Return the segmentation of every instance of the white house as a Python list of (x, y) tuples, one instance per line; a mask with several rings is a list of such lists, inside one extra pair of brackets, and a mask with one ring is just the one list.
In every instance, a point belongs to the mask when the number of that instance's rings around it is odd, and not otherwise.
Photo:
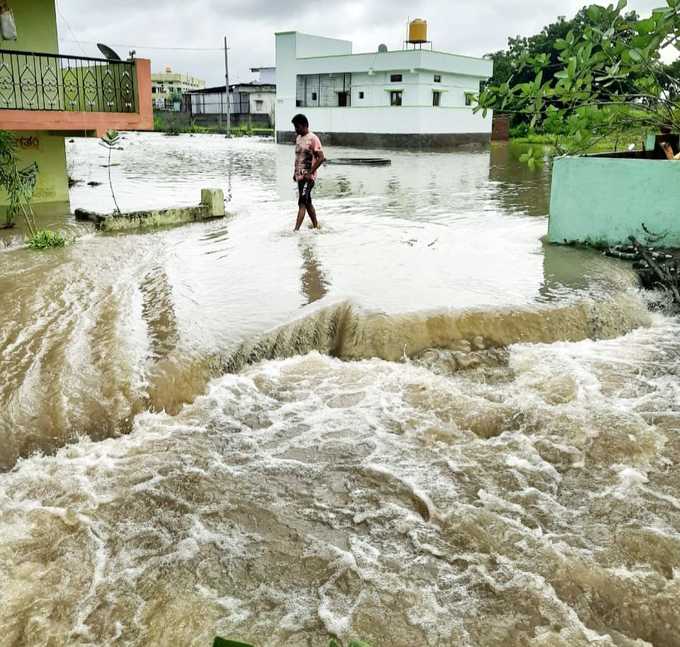
[[(230, 97), (230, 111), (234, 122), (239, 123), (248, 121), (254, 124), (269, 127), (273, 126), (275, 110), (275, 68), (271, 67), (264, 68), (252, 68), (251, 71), (259, 73), (259, 78), (255, 81), (230, 85), (229, 91)], [(190, 110), (193, 117), (206, 122), (215, 121), (209, 118), (226, 114), (226, 108), (225, 85), (203, 89), (188, 93)]]
[(255, 67), (250, 69), (250, 71), (258, 74), (257, 82), (262, 84), (276, 85), (276, 67)]
[(276, 33), (276, 136), (278, 142), (291, 142), (295, 134), (290, 119), (300, 111), (308, 117), (313, 131), (323, 136), (327, 144), (373, 146), (445, 146), (459, 144), (489, 142), (493, 115), (473, 114), (472, 95), (479, 93), (480, 83), (492, 76), (494, 63), (487, 59), (462, 56), (425, 49), (411, 49), (352, 54), (352, 42), (292, 32)]

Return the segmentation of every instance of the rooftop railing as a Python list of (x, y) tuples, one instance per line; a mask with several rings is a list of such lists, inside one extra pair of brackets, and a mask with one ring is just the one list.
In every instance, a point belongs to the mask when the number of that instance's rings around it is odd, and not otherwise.
[(136, 94), (135, 63), (130, 61), (114, 61), (102, 59), (0, 49), (0, 110), (20, 110), (137, 113)]

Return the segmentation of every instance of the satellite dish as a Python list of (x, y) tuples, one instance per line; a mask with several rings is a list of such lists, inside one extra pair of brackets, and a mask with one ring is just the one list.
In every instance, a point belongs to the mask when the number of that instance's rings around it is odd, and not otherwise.
[(114, 50), (110, 48), (106, 45), (98, 42), (97, 46), (100, 51), (105, 57), (106, 59), (114, 61), (120, 61), (122, 60), (118, 54)]
[(386, 53), (388, 52), (388, 48), (386, 44), (380, 44), (378, 48), (378, 52), (381, 53)]

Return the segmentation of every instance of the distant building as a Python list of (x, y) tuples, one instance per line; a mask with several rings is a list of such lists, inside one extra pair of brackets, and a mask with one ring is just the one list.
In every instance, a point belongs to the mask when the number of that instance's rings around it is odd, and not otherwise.
[(256, 67), (254, 68), (250, 68), (250, 71), (254, 73), (258, 73), (258, 78), (257, 83), (265, 85), (276, 85), (276, 67)]
[[(234, 84), (229, 87), (231, 122), (236, 123), (246, 122), (267, 127), (274, 127), (276, 89), (275, 80), (275, 68), (271, 67), (264, 68), (252, 68), (251, 71), (259, 73), (259, 79), (252, 82)], [(226, 108), (225, 85), (190, 91), (187, 95), (187, 101), (193, 119), (199, 122), (212, 123), (219, 120), (221, 115), (226, 115)]]
[(291, 32), (276, 33), (276, 64), (277, 86), (276, 113), (276, 137), (279, 142), (292, 141), (294, 136), (291, 120), (295, 113), (302, 112), (308, 117), (314, 132), (323, 135), (325, 143), (342, 145), (441, 146), (490, 141), (492, 114), (473, 113), (473, 96), (480, 92), (480, 83), (492, 76), (493, 64), (491, 60), (457, 55), (425, 49), (409, 49), (389, 51), (382, 45), (379, 51), (353, 55), (351, 42)]
[(173, 72), (171, 66), (166, 66), (165, 71), (161, 73), (152, 73), (151, 77), (152, 81), (152, 94), (154, 105), (157, 109), (172, 109), (174, 103), (180, 103), (182, 95), (191, 91), (201, 89), (205, 87), (205, 81), (191, 76), (187, 74)]

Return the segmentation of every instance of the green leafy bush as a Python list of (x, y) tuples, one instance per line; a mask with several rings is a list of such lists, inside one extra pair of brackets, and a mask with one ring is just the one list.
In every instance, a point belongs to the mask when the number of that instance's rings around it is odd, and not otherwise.
[(522, 122), (517, 125), (510, 128), (510, 136), (513, 138), (521, 138), (526, 137), (529, 133), (529, 128), (527, 123)]
[(27, 242), (28, 247), (32, 249), (39, 250), (54, 248), (60, 248), (65, 246), (66, 241), (62, 234), (49, 230), (39, 230), (30, 237)]
[(680, 0), (665, 0), (665, 5), (653, 10), (648, 18), (641, 18), (634, 12), (624, 12), (627, 0), (618, 0), (618, 4), (605, 6), (592, 5), (582, 10), (580, 28), (568, 28), (567, 23), (556, 25), (569, 30), (551, 41), (550, 51), (529, 50), (522, 45), (504, 81), (487, 84), (480, 95), (475, 110), (484, 114), (491, 109), (513, 114), (516, 118), (529, 123), (530, 131), (557, 135), (555, 147), (559, 153), (578, 153), (589, 150), (607, 138), (638, 137), (644, 132), (675, 131), (680, 130), (680, 80), (662, 60), (661, 52), (680, 47)]
[(194, 122), (192, 122), (187, 131), (193, 134), (202, 134), (209, 133), (210, 129)]

